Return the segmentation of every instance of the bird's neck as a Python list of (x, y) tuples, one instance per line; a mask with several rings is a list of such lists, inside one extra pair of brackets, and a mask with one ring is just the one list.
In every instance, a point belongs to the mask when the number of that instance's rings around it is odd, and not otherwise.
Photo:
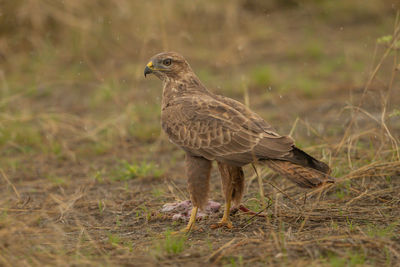
[(198, 77), (194, 74), (187, 76), (183, 78), (173, 79), (165, 79), (163, 82), (163, 91), (162, 108), (166, 107), (170, 101), (177, 97), (181, 97), (187, 95), (203, 94), (210, 95), (212, 94), (201, 82)]

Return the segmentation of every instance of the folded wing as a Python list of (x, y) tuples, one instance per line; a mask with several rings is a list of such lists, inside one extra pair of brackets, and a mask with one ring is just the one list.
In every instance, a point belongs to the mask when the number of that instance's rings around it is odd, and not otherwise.
[(238, 110), (233, 106), (208, 96), (198, 95), (176, 98), (170, 104), (162, 113), (162, 127), (167, 133), (171, 141), (180, 146), (191, 154), (204, 157), (210, 160), (217, 160), (229, 164), (237, 166), (241, 166), (260, 159), (282, 159), (289, 155), (293, 149), (293, 141), (290, 137), (277, 135), (267, 123), (257, 116), (251, 117), (254, 113), (247, 109), (242, 110)]

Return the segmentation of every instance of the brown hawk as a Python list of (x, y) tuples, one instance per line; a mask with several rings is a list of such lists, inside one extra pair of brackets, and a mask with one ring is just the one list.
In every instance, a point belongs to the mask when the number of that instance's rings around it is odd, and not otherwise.
[(311, 188), (335, 181), (329, 176), (330, 168), (324, 163), (317, 160), (295, 146), (292, 137), (278, 135), (273, 128), (258, 115), (239, 102), (229, 98), (212, 93), (205, 87), (182, 56), (174, 52), (156, 54), (145, 67), (144, 75), (153, 74), (163, 82), (163, 91), (161, 113), (162, 128), (166, 133), (171, 141), (180, 147), (186, 152), (185, 165), (189, 191), (193, 207), (189, 223), (182, 231), (186, 232), (191, 230), (194, 224), (198, 208), (203, 208), (208, 201), (209, 183), (212, 161), (217, 161), (221, 176), (223, 193), (226, 203), (223, 217), (218, 224), (231, 228), (232, 224), (229, 218), (229, 214), (232, 200), (235, 205), (239, 205), (242, 198), (244, 187), (244, 177), (242, 166), (255, 162), (264, 162), (272, 169), (302, 187)]

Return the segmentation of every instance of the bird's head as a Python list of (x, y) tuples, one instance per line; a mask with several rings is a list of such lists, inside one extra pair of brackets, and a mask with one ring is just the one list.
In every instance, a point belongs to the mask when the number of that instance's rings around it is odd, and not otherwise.
[(146, 66), (144, 70), (144, 75), (153, 74), (163, 81), (170, 79), (176, 80), (177, 79), (182, 78), (182, 76), (192, 72), (191, 68), (185, 59), (179, 54), (175, 52), (163, 52), (152, 57)]

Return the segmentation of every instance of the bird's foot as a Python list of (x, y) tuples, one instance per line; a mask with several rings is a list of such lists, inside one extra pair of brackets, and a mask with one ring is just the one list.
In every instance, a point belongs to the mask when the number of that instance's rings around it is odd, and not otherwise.
[(178, 235), (189, 234), (190, 232), (200, 230), (200, 228), (195, 225), (190, 226), (192, 227), (185, 226), (187, 227), (181, 229), (177, 231), (171, 232), (171, 235)]
[(214, 229), (218, 228), (225, 227), (229, 229), (233, 229), (233, 225), (231, 221), (228, 219), (221, 219), (219, 223), (211, 225), (211, 228)]
[(177, 232), (174, 232), (171, 234), (175, 235), (180, 234), (184, 234), (188, 233), (193, 230), (195, 229), (195, 225), (196, 217), (198, 211), (198, 207), (193, 207), (191, 213), (189, 221), (186, 227)]

